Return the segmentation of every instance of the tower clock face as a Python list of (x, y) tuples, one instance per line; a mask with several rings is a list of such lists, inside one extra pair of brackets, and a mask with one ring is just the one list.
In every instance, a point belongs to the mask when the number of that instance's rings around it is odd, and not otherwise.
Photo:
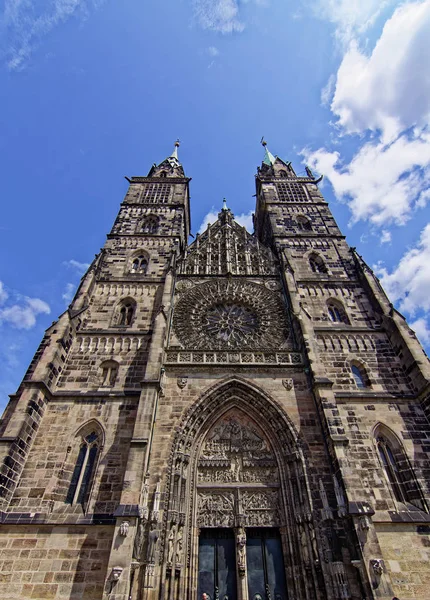
[(184, 348), (197, 349), (262, 349), (281, 348), (288, 336), (288, 327), (284, 308), (278, 294), (261, 285), (249, 282), (217, 280), (190, 287), (183, 292), (175, 308), (173, 326), (175, 332)]

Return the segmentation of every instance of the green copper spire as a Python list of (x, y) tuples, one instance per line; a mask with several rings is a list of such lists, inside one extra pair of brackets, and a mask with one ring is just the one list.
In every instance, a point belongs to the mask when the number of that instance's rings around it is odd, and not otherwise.
[(261, 143), (265, 149), (265, 156), (263, 160), (263, 163), (269, 166), (272, 166), (275, 162), (276, 158), (273, 155), (268, 149), (267, 147), (267, 143), (264, 139), (262, 136)]

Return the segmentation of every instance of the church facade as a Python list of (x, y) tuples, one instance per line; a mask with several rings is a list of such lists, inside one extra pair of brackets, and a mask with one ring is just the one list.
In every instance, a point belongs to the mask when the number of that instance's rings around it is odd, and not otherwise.
[(310, 169), (298, 177), (291, 165), (272, 155), (265, 145), (265, 158), (257, 171), (254, 235), (238, 224), (225, 203), (216, 221), (190, 244), (189, 182), (179, 161), (177, 144), (173, 153), (144, 177), (133, 177), (107, 241), (84, 276), (72, 304), (47, 331), (16, 394), (12, 395), (1, 424), (0, 535), (0, 599), (171, 600), (313, 600), (428, 599), (430, 582), (430, 363), (410, 327), (389, 301), (374, 274), (341, 233)]

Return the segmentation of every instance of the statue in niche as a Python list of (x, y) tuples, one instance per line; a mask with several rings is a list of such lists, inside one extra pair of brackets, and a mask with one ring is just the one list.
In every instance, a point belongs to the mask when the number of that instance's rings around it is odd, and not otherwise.
[(240, 527), (238, 531), (236, 539), (237, 543), (237, 549), (238, 565), (239, 573), (242, 577), (245, 573), (246, 567), (246, 533), (244, 528)]
[(231, 460), (231, 464), (232, 478), (234, 482), (239, 482), (241, 479), (241, 462), (239, 456), (235, 455), (236, 456), (233, 456)]
[(181, 564), (182, 560), (183, 544), (183, 527), (180, 527), (178, 531), (176, 546), (176, 564)]
[(168, 558), (167, 562), (171, 563), (173, 562), (174, 550), (175, 528), (174, 524), (171, 528), (168, 539)]
[(158, 538), (157, 524), (155, 522), (151, 524), (151, 529), (148, 536), (147, 562), (152, 563), (155, 561), (155, 555)]

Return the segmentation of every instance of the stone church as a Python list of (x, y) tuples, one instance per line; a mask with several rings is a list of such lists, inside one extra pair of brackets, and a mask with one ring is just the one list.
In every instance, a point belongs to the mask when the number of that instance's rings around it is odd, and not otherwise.
[(178, 158), (178, 143), (169, 158), (151, 168), (148, 175), (128, 178), (129, 187), (106, 243), (86, 273), (68, 310), (48, 329), (16, 393), (12, 395), (1, 424), (0, 599), (169, 600), (313, 600), (428, 599), (430, 595), (430, 364), (413, 331), (388, 299), (374, 274), (340, 231), (310, 169), (301, 177), (264, 144), (264, 160), (257, 170), (254, 235), (238, 224), (225, 203), (216, 221), (190, 243), (189, 180)]

